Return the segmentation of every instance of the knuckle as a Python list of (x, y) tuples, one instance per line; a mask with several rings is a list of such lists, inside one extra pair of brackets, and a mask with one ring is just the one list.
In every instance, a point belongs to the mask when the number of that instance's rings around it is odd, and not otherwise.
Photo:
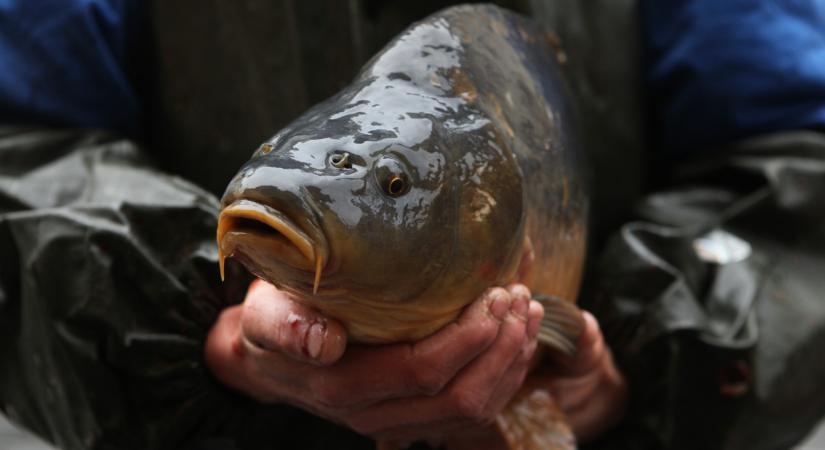
[(259, 298), (260, 297), (253, 297), (246, 299), (243, 304), (243, 318), (245, 323), (257, 322), (262, 317), (266, 317), (268, 312), (268, 305)]
[(435, 395), (443, 389), (447, 382), (447, 377), (445, 376), (439, 371), (430, 366), (422, 365), (414, 369), (412, 377), (413, 379), (414, 390), (425, 395)]
[(468, 349), (485, 349), (495, 341), (499, 333), (502, 323), (491, 320), (489, 321), (481, 321), (474, 325), (473, 329), (466, 331), (462, 337), (462, 345)]
[(264, 321), (265, 315), (254, 306), (251, 306), (244, 309), (241, 322), (241, 328), (243, 333), (249, 336), (259, 336), (264, 333), (260, 332), (267, 327)]
[(477, 424), (484, 425), (488, 424), (493, 421), (494, 417), (486, 408), (486, 398), (471, 391), (456, 391), (453, 396), (453, 400), (456, 411), (461, 418)]
[(501, 324), (497, 322), (487, 321), (478, 324), (477, 332), (472, 334), (469, 338), (476, 340), (478, 344), (488, 344), (494, 340), (498, 334)]
[(530, 298), (530, 291), (525, 285), (521, 284), (512, 284), (511, 287), (511, 294), (516, 297)]
[(493, 287), (488, 291), (487, 295), (491, 302), (497, 299), (505, 299), (510, 297), (510, 293), (506, 289), (502, 287)]
[(526, 333), (526, 327), (522, 326), (522, 324), (513, 324), (515, 325), (508, 329), (500, 336), (501, 348), (508, 353), (513, 354), (523, 346), (527, 338)]

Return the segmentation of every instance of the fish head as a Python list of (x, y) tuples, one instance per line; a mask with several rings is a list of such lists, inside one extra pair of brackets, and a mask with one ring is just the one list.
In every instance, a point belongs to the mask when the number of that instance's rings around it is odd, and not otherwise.
[(313, 108), (261, 146), (230, 183), (223, 198), (217, 235), (221, 254), (239, 259), (252, 273), (289, 292), (299, 300), (343, 322), (354, 341), (383, 342), (420, 339), (450, 321), (487, 287), (511, 281), (520, 255), (523, 221), (521, 175), (506, 134), (481, 104), (483, 97), (461, 65), (462, 44), (442, 20), (415, 26), (377, 55), (348, 88)]
[(329, 105), (310, 112), (286, 130), (262, 145), (231, 181), (223, 197), (217, 238), (222, 255), (237, 258), (254, 274), (303, 298), (311, 298), (316, 303), (350, 301), (374, 305), (401, 304), (418, 296), (449, 264), (455, 243), (456, 187), (428, 119), (405, 119), (405, 124), (387, 124), (384, 119), (374, 117), (367, 132), (354, 121), (361, 115), (330, 112)]

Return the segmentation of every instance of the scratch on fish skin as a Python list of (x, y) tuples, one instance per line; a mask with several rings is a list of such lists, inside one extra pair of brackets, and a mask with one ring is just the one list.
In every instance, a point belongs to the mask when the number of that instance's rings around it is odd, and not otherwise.
[(477, 189), (470, 206), (472, 210), (472, 216), (474, 221), (479, 222), (484, 222), (492, 211), (496, 204), (497, 203), (491, 194), (481, 189)]
[(477, 100), (478, 93), (475, 86), (469, 77), (466, 72), (454, 66), (450, 71), (448, 75), (452, 85), (452, 94), (460, 97), (469, 103), (473, 103)]

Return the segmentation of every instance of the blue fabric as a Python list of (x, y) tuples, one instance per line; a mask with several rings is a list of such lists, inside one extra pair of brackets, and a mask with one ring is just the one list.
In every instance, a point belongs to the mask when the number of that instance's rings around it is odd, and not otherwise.
[(758, 134), (780, 130), (825, 128), (825, 0), (642, 0), (640, 4), (646, 60), (646, 80), (652, 108), (652, 129), (660, 146), (677, 157)]
[(139, 132), (140, 105), (130, 75), (138, 44), (141, 16), (141, 0), (0, 0), (0, 124), (42, 124), (110, 129), (134, 136)]

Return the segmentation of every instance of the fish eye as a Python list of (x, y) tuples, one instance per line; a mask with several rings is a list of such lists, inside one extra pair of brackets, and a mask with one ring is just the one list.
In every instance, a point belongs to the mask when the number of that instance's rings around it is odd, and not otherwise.
[(352, 168), (352, 164), (350, 160), (350, 153), (346, 152), (335, 152), (330, 155), (329, 160), (330, 164), (334, 167), (341, 169), (347, 169)]
[(391, 197), (398, 197), (404, 195), (409, 191), (410, 185), (409, 178), (402, 166), (399, 162), (392, 158), (383, 158), (375, 165), (376, 173), (376, 178), (378, 183), (385, 194)]
[(387, 181), (384, 188), (385, 192), (391, 196), (395, 197), (401, 195), (406, 192), (406, 187), (407, 183), (402, 176), (396, 175), (392, 175)]

